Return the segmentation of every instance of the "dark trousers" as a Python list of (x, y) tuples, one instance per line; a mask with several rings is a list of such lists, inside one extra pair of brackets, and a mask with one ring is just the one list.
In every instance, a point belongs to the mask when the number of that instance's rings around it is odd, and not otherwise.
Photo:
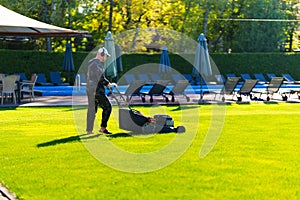
[(102, 118), (101, 127), (107, 127), (107, 123), (109, 119), (112, 109), (112, 107), (108, 99), (105, 94), (96, 94), (95, 99), (95, 110), (97, 114), (98, 106), (102, 108)]
[(94, 126), (95, 114), (96, 114), (95, 107), (95, 91), (91, 89), (87, 89), (88, 104), (87, 118), (86, 127), (86, 131), (93, 131)]

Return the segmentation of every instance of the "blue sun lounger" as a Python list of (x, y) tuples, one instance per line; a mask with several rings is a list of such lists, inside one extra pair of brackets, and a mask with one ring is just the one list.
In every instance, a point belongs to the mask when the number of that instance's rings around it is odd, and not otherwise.
[(146, 81), (146, 84), (150, 85), (155, 83), (149, 78), (148, 74), (138, 74), (138, 78), (139, 80), (143, 80)]
[(252, 96), (252, 91), (257, 83), (259, 81), (257, 80), (253, 80), (253, 79), (251, 80), (247, 79), (243, 84), (237, 93), (239, 96), (237, 97), (238, 101), (242, 101), (242, 95), (245, 96), (246, 96), (250, 97), (251, 101), (253, 99)]
[(300, 84), (300, 81), (295, 80), (290, 74), (282, 74), (282, 75), (286, 81), (284, 82), (287, 83), (296, 84)]
[[(273, 77), (268, 85), (265, 91), (260, 92), (256, 92), (261, 94), (260, 95), (259, 97), (260, 99), (262, 94), (266, 94), (267, 96), (266, 100), (268, 101), (272, 98), (275, 93), (280, 93), (280, 89), (283, 83), (284, 78), (282, 77)], [(281, 95), (283, 100), (287, 101), (287, 97), (285, 93), (282, 93)]]
[(68, 83), (63, 83), (61, 77), (60, 73), (58, 72), (50, 72), (50, 78), (51, 82), (55, 85), (61, 86), (62, 85), (68, 86), (70, 84)]
[(38, 73), (37, 76), (36, 85), (41, 86), (50, 86), (54, 85), (54, 84), (47, 82), (47, 81), (46, 77), (44, 73)]
[[(166, 95), (171, 95), (171, 101), (174, 102), (175, 100), (175, 95), (183, 95), (186, 99), (188, 103), (190, 100), (190, 98), (185, 94), (185, 90), (188, 86), (189, 85), (189, 81), (187, 80), (178, 80), (178, 81), (171, 90), (167, 92), (162, 92)], [(166, 101), (169, 101), (167, 97), (166, 96)]]
[(150, 101), (152, 104), (153, 100), (153, 96), (161, 96), (167, 101), (168, 101), (164, 93), (164, 91), (169, 83), (171, 81), (167, 80), (159, 80), (157, 81), (156, 81), (148, 92), (141, 92), (140, 95), (141, 93), (142, 102), (146, 102), (145, 96), (148, 95), (150, 96)]
[(262, 73), (255, 73), (254, 76), (258, 81), (259, 84), (264, 84), (268, 83), (268, 82), (265, 77)]
[(243, 73), (241, 74), (240, 74), (242, 79), (245, 81), (248, 80), (252, 80), (251, 76), (248, 74)]

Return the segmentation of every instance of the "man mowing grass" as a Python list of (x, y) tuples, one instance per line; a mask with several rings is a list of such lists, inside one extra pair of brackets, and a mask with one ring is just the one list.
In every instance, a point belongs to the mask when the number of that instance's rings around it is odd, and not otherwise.
[(102, 119), (101, 126), (99, 132), (107, 134), (112, 134), (106, 129), (108, 120), (110, 116), (112, 108), (110, 103), (108, 99), (105, 94), (105, 90), (104, 86), (110, 87), (110, 82), (105, 78), (104, 73), (104, 68), (103, 64), (110, 55), (106, 49), (103, 47), (99, 49), (95, 58), (89, 61), (88, 67), (87, 78), (87, 86), (86, 90), (88, 98), (87, 125), (86, 130), (87, 134), (93, 134), (94, 122), (97, 111), (99, 105), (103, 109), (102, 114)]

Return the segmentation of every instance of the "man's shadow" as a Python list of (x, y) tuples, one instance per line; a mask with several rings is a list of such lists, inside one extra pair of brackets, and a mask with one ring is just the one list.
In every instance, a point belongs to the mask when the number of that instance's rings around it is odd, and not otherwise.
[[(43, 147), (54, 146), (60, 144), (64, 144), (74, 142), (79, 142), (82, 140), (86, 140), (96, 138), (102, 135), (103, 134), (82, 134), (80, 135), (72, 136), (64, 138), (52, 140), (47, 142), (37, 144), (38, 149), (39, 148)], [(131, 137), (132, 137), (133, 134), (131, 133), (114, 133), (116, 134), (106, 135), (106, 137), (113, 138)]]
[[(53, 146), (60, 144), (62, 144), (74, 142), (80, 142), (81, 138), (84, 137), (84, 139), (90, 139), (95, 138), (100, 136), (100, 134), (81, 134), (83, 135), (72, 136), (64, 138), (52, 140), (52, 141), (42, 143), (38, 144), (37, 145), (38, 148), (42, 147)], [(86, 136), (88, 137), (85, 137)]]

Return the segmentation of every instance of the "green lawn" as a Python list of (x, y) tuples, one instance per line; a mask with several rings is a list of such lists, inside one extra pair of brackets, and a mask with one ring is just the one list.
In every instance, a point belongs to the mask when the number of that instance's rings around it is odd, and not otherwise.
[[(98, 134), (92, 137), (83, 135), (86, 109), (78, 107), (74, 110), (70, 107), (21, 108), (11, 109), (0, 108), (0, 117), (1, 121), (0, 132), (0, 182), (16, 194), (18, 198), (27, 200), (62, 199), (269, 199), (300, 199), (300, 125), (300, 104), (293, 103), (265, 104), (261, 102), (250, 104), (236, 104), (221, 106), (226, 113), (225, 120), (219, 123), (222, 132), (211, 152), (203, 158), (198, 157), (207, 132), (213, 122), (213, 115), (219, 114), (212, 112), (214, 105), (186, 106), (136, 107), (146, 115), (161, 112), (171, 115), (175, 120), (176, 125), (182, 124), (186, 126), (187, 132), (180, 135), (172, 133), (143, 136), (131, 136), (117, 127), (117, 107), (113, 108), (113, 114), (109, 124), (110, 130), (116, 134), (106, 137)], [(140, 160), (120, 156), (114, 149), (118, 149), (130, 155), (147, 155), (154, 152), (155, 156), (148, 159), (139, 158)], [(168, 155), (163, 155), (172, 142), (174, 147), (167, 151)], [(168, 159), (173, 160), (170, 164), (164, 164)], [(143, 173), (144, 166), (150, 171)], [(110, 148), (107, 144), (116, 148)]]

